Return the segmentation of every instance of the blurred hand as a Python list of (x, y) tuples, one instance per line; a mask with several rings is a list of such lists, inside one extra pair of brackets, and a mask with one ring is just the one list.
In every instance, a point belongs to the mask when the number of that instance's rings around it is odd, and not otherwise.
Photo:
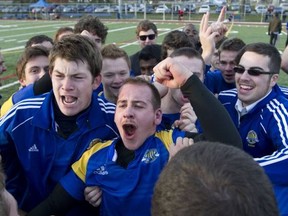
[(102, 198), (102, 191), (98, 186), (94, 186), (92, 187), (86, 187), (84, 191), (85, 200), (89, 202), (92, 206), (97, 207), (101, 204)]
[(177, 152), (178, 152), (182, 149), (191, 145), (194, 143), (194, 140), (190, 138), (184, 137), (185, 138), (179, 137), (178, 137), (176, 141), (176, 144), (171, 144), (169, 150), (169, 160), (174, 156), (175, 156)]
[(174, 126), (179, 128), (180, 130), (190, 132), (197, 132), (197, 130), (195, 124), (197, 117), (193, 109), (193, 108), (190, 103), (186, 103), (181, 107), (180, 112), (180, 119), (175, 121), (173, 125)]

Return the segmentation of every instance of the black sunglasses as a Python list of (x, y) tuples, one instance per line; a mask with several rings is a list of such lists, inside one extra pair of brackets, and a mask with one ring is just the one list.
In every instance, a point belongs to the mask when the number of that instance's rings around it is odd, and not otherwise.
[(148, 36), (149, 40), (154, 40), (156, 36), (155, 34), (151, 34), (149, 35), (143, 35), (139, 36), (140, 40), (145, 41), (147, 38)]
[[(270, 75), (273, 74), (277, 74), (274, 72), (266, 72), (259, 69), (255, 69), (251, 68), (249, 69), (247, 69), (248, 74), (252, 76), (258, 76), (262, 74)], [(240, 66), (235, 66), (233, 69), (234, 72), (237, 73), (242, 74), (247, 70), (244, 67)]]

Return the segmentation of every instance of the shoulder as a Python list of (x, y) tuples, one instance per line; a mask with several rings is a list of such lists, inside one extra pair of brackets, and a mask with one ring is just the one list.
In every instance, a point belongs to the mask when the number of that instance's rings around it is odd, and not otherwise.
[(99, 106), (101, 111), (107, 114), (114, 114), (115, 112), (116, 105), (113, 103), (109, 102), (104, 98), (100, 97), (96, 95), (95, 98), (94, 98), (96, 102)]
[(222, 91), (219, 93), (218, 98), (220, 100), (224, 99), (227, 100), (231, 100), (236, 98), (237, 100), (237, 89), (235, 88), (233, 89)]
[(25, 118), (28, 115), (34, 114), (36, 111), (40, 109), (47, 95), (41, 95), (43, 96), (39, 96), (35, 97), (26, 99), (19, 102), (14, 105), (1, 119), (1, 121), (4, 121), (11, 118), (16, 115), (21, 116), (21, 118)]

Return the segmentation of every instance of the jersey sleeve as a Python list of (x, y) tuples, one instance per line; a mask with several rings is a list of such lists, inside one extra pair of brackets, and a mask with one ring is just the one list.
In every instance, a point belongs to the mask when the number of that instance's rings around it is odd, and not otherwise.
[(192, 75), (187, 81), (181, 88), (181, 90), (183, 93), (189, 100), (198, 118), (203, 129), (203, 134), (206, 140), (211, 141), (215, 141), (234, 146), (242, 149), (242, 141), (237, 129), (226, 110), (223, 106), (216, 98), (203, 84), (196, 75)]
[(84, 182), (77, 176), (73, 170), (71, 170), (68, 174), (63, 177), (60, 181), (61, 186), (65, 189), (65, 191), (69, 193), (70, 196), (77, 200), (85, 200), (84, 196), (85, 182)]
[(259, 164), (265, 171), (273, 185), (288, 186), (288, 168), (287, 170), (288, 164), (288, 148), (286, 148), (279, 151), (274, 152), (273, 154), (269, 155), (259, 158), (255, 158), (254, 160), (259, 163)]

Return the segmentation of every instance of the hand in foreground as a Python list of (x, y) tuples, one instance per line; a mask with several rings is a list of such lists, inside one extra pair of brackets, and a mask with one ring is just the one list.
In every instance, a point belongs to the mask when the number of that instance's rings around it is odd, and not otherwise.
[(171, 144), (169, 150), (169, 160), (174, 156), (175, 156), (177, 152), (178, 152), (182, 149), (191, 145), (194, 143), (194, 140), (190, 138), (184, 137), (185, 138), (179, 137), (178, 137), (176, 141), (176, 144)]
[(180, 119), (175, 121), (173, 125), (183, 131), (192, 132), (197, 132), (197, 130), (195, 124), (197, 117), (193, 109), (193, 108), (190, 103), (186, 103), (181, 107), (180, 112)]
[(187, 68), (183, 66), (171, 57), (169, 57), (159, 63), (153, 68), (156, 81), (170, 88), (179, 88), (184, 85), (187, 80), (192, 74)]
[(91, 204), (92, 206), (97, 207), (101, 204), (102, 198), (102, 193), (101, 189), (97, 186), (92, 186), (94, 187), (86, 187), (84, 191), (85, 200)]

